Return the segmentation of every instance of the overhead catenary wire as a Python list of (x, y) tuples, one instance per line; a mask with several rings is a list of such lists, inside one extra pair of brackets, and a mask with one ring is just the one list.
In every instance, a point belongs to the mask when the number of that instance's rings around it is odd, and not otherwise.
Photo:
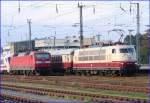
[[(57, 5), (58, 5), (57, 3), (56, 8), (56, 12), (58, 12)], [(97, 6), (96, 4), (93, 9), (93, 13), (95, 10), (95, 6)], [(42, 4), (45, 5), (50, 5), (48, 3), (44, 3), (46, 4)], [(60, 17), (60, 15), (58, 16), (55, 18)], [(89, 7), (91, 6), (87, 6), (85, 7)], [(61, 5), (63, 4), (58, 4), (60, 5)], [(52, 4), (51, 3), (51, 5), (52, 5)], [(64, 15), (65, 15), (65, 14), (64, 13)]]
[(55, 17), (55, 18), (62, 17), (60, 16), (66, 15), (70, 13), (74, 13), (72, 12), (68, 12), (64, 14), (61, 14)]
[(20, 0), (18, 0), (18, 13), (20, 13)]
[(122, 6), (120, 2), (120, 8), (123, 12), (127, 12), (126, 11)]
[(58, 7), (56, 3), (56, 12), (58, 15)]
[[(58, 14), (52, 18), (43, 19), (45, 20), (45, 21), (50, 20), (61, 18), (63, 16), (68, 15), (74, 13), (76, 13), (76, 10), (72, 10), (74, 11), (66, 12), (60, 12), (59, 10), (59, 14)], [(56, 4), (50, 4), (45, 3), (45, 4), (42, 3), (41, 5), (43, 5), (48, 6), (48, 7), (53, 5), (54, 7)], [(92, 8), (93, 6), (94, 5), (90, 6), (92, 5), (88, 5), (83, 9), (90, 7)], [(100, 7), (99, 5), (95, 5), (94, 7)], [(38, 6), (39, 5), (39, 6), (40, 9), (40, 4), (39, 3), (38, 5), (36, 4), (35, 5), (36, 8), (36, 5)], [(65, 5), (70, 6), (68, 4), (64, 5), (66, 4), (62, 4), (64, 6), (67, 6)], [(101, 17), (99, 18), (95, 18), (98, 19), (102, 19)], [(95, 8), (93, 8), (93, 12), (94, 14), (94, 10)], [(85, 18), (85, 21), (88, 21), (86, 19), (88, 18)], [(38, 21), (41, 22), (44, 20), (42, 20)], [(104, 25), (105, 26), (111, 26), (109, 25)], [(62, 5), (61, 4), (57, 4), (58, 5)], [(108, 19), (110, 18), (112, 17), (108, 17)], [(34, 6), (32, 6), (33, 7), (34, 9)], [(106, 18), (102, 18), (104, 19)], [(21, 6), (22, 8), (22, 5)], [(41, 6), (41, 7), (42, 7), (43, 6)], [(122, 7), (122, 6), (121, 5), (121, 7)], [(76, 8), (75, 7), (75, 9), (76, 9)], [(98, 9), (100, 8), (97, 8)], [(57, 11), (56, 12), (57, 14)], [(78, 12), (78, 11), (77, 10), (77, 12)], [(96, 11), (96, 13), (97, 13), (97, 12)], [(118, 16), (118, 18), (119, 18), (119, 17)], [(93, 19), (92, 18), (92, 20), (93, 20)], [(111, 20), (110, 19), (110, 21), (111, 21)], [(107, 24), (107, 23), (106, 22), (106, 24)], [(111, 25), (112, 25), (112, 24), (111, 23)], [(66, 27), (66, 26), (65, 25), (65, 27)], [(18, 26), (18, 28), (19, 28), (19, 27)], [(103, 25), (102, 25), (102, 26), (103, 26)]]

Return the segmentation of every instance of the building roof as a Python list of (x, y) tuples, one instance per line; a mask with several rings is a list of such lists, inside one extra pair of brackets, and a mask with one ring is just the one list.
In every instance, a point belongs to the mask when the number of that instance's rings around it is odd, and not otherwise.
[(57, 50), (46, 50), (50, 53), (52, 54), (50, 55), (64, 55), (73, 53), (75, 49), (63, 49), (59, 50), (55, 49)]
[[(64, 47), (73, 46), (80, 47), (80, 43), (79, 38), (75, 38), (73, 37), (71, 38), (69, 37), (65, 39), (55, 39), (55, 42), (54, 39), (49, 38), (45, 39), (39, 39), (35, 40), (35, 45), (36, 49), (38, 47), (54, 47), (55, 44), (55, 47)], [(84, 40), (83, 45), (88, 46), (89, 46), (93, 43), (93, 39), (89, 38), (84, 38)]]

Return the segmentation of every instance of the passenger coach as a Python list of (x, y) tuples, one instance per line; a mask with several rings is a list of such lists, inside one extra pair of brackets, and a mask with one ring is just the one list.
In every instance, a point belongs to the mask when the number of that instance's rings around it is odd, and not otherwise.
[(49, 51), (51, 53), (52, 67), (54, 72), (64, 73), (65, 72), (70, 72), (68, 71), (72, 70), (73, 66), (73, 57), (74, 49), (70, 49), (66, 50), (57, 50), (51, 51), (53, 50)]

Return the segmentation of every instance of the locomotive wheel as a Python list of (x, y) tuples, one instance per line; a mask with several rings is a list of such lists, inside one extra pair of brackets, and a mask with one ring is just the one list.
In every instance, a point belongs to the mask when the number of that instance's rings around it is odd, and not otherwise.
[(81, 76), (84, 76), (85, 74), (83, 69), (81, 72)]
[(116, 71), (114, 69), (112, 72), (113, 77), (114, 76), (116, 75)]
[(10, 70), (9, 74), (12, 75), (12, 70)]
[(31, 71), (27, 70), (26, 73), (27, 76), (29, 76), (29, 72)]
[(24, 71), (22, 69), (21, 71), (21, 75), (24, 75)]
[(8, 71), (4, 70), (2, 74), (4, 74), (8, 75), (10, 73)]
[(18, 70), (18, 75), (20, 75), (20, 70)]
[(98, 70), (98, 75), (102, 76), (102, 71)]
[(26, 75), (26, 71), (24, 69), (23, 71), (23, 75)]
[(29, 75), (32, 76), (33, 76), (33, 71), (31, 71), (33, 70), (29, 71)]
[(102, 71), (102, 76), (105, 76), (106, 74), (106, 72), (104, 71)]
[(85, 76), (88, 76), (88, 71), (85, 70), (84, 73)]
[(93, 75), (93, 71), (91, 69), (90, 74), (91, 75)]
[(69, 69), (65, 70), (64, 74), (65, 72), (65, 75), (69, 75), (74, 74), (74, 71), (72, 69), (68, 68)]
[(25, 69), (24, 74), (25, 75), (27, 75), (27, 71)]
[(118, 76), (122, 76), (124, 74), (120, 71), (119, 70)]
[(38, 76), (40, 75), (40, 72), (39, 74), (36, 70), (35, 73), (35, 75)]
[(76, 71), (76, 75), (79, 76), (81, 75), (81, 72), (80, 71)]
[(15, 69), (14, 74), (17, 75), (17, 70), (16, 71)]

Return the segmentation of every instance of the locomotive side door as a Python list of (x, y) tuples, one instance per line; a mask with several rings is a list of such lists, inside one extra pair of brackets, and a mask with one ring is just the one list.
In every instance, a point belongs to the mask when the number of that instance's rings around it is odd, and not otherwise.
[(112, 48), (112, 50), (111, 55), (112, 53), (111, 57), (111, 61), (116, 61), (117, 59), (117, 50), (114, 48)]

